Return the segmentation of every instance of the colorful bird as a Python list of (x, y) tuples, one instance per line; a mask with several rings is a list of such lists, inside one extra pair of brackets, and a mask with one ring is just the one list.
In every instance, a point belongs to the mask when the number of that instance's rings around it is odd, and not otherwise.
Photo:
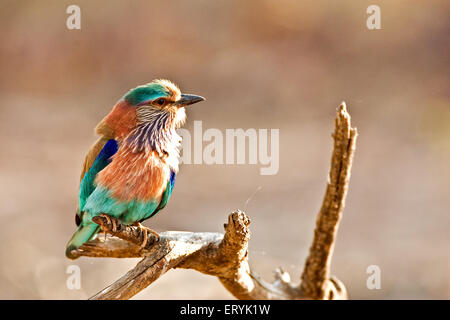
[(101, 137), (91, 148), (86, 156), (80, 180), (78, 209), (75, 217), (78, 228), (68, 243), (66, 249), (66, 257), (74, 258), (73, 251), (94, 237), (99, 231), (101, 227), (92, 221), (92, 217), (104, 214), (117, 218), (124, 224), (141, 226), (141, 222), (153, 216), (166, 205), (171, 195), (178, 170), (179, 149), (181, 138), (176, 131), (186, 120), (185, 106), (206, 100), (201, 96), (181, 93), (177, 86), (167, 80), (156, 80), (151, 83), (134, 88), (119, 100), (112, 110), (96, 127), (96, 131)]

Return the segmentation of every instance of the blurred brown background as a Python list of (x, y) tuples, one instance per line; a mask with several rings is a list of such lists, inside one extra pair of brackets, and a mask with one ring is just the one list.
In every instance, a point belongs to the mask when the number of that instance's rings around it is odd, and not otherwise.
[[(450, 6), (448, 1), (223, 1), (80, 1), (2, 1), (0, 5), (0, 132), (1, 138), (0, 161), (0, 299), (85, 299), (115, 280), (135, 264), (138, 260), (80, 259), (73, 262), (64, 257), (65, 245), (75, 229), (74, 218), (80, 169), (85, 153), (95, 139), (93, 128), (127, 90), (156, 78), (167, 78), (177, 83), (183, 91), (201, 94), (208, 100), (188, 110), (187, 128), (192, 130), (193, 120), (203, 120), (203, 128), (280, 128), (280, 170), (275, 176), (259, 176), (259, 165), (183, 165), (173, 195), (166, 209), (146, 224), (157, 230), (221, 231), (227, 216), (233, 209), (245, 209), (251, 219), (250, 259), (253, 269), (270, 281), (273, 268), (281, 266), (298, 280), (311, 242), (315, 220), (324, 192), (332, 145), (331, 137), (336, 107), (345, 100), (359, 135), (346, 208), (340, 227), (331, 270), (344, 282), (352, 298), (369, 299), (450, 299), (449, 233), (450, 187), (449, 24)], [(232, 298), (216, 279), (192, 271), (174, 270), (138, 295), (137, 299)], [(366, 9), (371, 3), (381, 6), (381, 30), (369, 31), (366, 27)], [(82, 271), (82, 290), (68, 290), (66, 268), (71, 264), (79, 265)], [(377, 264), (381, 269), (381, 290), (367, 290), (366, 267)], [(68, 30), (66, 9), (72, 3), (81, 7), (81, 30)], [(262, 188), (245, 206), (246, 201), (258, 187)]]

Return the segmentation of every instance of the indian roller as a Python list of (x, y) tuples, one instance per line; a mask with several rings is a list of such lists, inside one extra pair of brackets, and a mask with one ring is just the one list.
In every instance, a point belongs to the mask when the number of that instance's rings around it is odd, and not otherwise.
[(202, 96), (190, 94), (182, 94), (177, 86), (168, 80), (154, 80), (153, 82), (131, 89), (119, 100), (108, 115), (96, 126), (96, 132), (100, 137), (87, 153), (82, 170), (79, 188), (78, 206), (75, 218), (78, 228), (68, 243), (66, 249), (66, 257), (74, 259), (72, 251), (93, 238), (100, 230), (100, 226), (93, 222), (92, 218), (103, 214), (117, 218), (125, 225), (134, 225), (141, 227), (140, 223), (154, 215), (166, 206), (172, 193), (179, 164), (179, 150), (182, 140), (175, 130), (183, 125), (186, 119), (185, 107), (205, 100)]

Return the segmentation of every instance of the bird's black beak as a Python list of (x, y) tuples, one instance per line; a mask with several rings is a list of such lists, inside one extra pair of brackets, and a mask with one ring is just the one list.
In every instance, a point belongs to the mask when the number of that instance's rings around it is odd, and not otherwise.
[(196, 95), (190, 94), (181, 94), (181, 98), (177, 101), (176, 100), (176, 105), (178, 105), (182, 107), (194, 104), (206, 100), (204, 97)]

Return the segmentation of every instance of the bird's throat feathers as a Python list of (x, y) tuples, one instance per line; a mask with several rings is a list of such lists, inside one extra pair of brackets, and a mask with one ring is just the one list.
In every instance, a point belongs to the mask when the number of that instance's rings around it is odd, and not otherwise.
[(184, 108), (180, 109), (173, 107), (174, 110), (169, 110), (144, 106), (142, 107), (137, 107), (137, 116), (138, 124), (125, 139), (124, 142), (130, 146), (134, 152), (143, 152), (148, 153), (155, 151), (162, 157), (170, 156), (171, 153), (176, 153), (177, 157), (179, 148), (181, 141), (181, 137), (177, 134), (176, 129), (180, 127), (184, 122), (186, 117)]

